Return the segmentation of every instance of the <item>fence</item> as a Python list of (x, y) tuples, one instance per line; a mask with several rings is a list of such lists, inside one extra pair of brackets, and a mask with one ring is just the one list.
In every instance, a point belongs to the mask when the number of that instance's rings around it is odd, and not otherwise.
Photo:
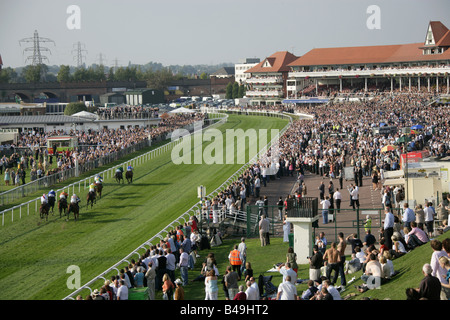
[[(200, 226), (203, 222), (202, 203), (199, 201), (177, 218), (171, 222), (154, 236), (139, 246), (124, 258), (103, 272), (98, 276), (88, 282), (81, 287), (64, 298), (63, 300), (73, 299), (80, 291), (87, 289), (92, 293), (90, 286), (93, 286), (97, 281), (106, 279), (105, 277), (112, 272), (119, 274), (119, 267), (124, 263), (130, 264), (129, 259), (135, 255), (138, 259), (141, 255), (138, 250), (144, 250), (144, 252), (151, 246), (155, 240), (158, 241), (165, 238), (170, 230), (175, 229), (177, 225), (182, 225), (189, 220), (191, 216), (195, 216), (200, 220)], [(206, 196), (210, 198), (214, 197), (218, 194), (223, 191), (243, 173), (248, 167), (251, 164), (263, 154), (269, 145), (270, 146), (276, 138), (275, 138), (252, 159), (240, 168), (231, 176), (217, 188)], [(281, 131), (280, 135), (286, 131), (292, 122), (292, 118), (287, 115), (282, 115), (280, 114), (276, 116), (288, 118), (290, 122)], [(211, 118), (218, 118), (220, 114), (216, 110), (212, 110)], [(221, 222), (226, 216), (222, 214), (217, 222)], [(224, 120), (219, 121), (223, 124)]]
[[(119, 166), (127, 166), (129, 165), (136, 166), (146, 162), (168, 151), (176, 144), (180, 143), (182, 139), (177, 139), (146, 153), (129, 160), (114, 167), (105, 170), (98, 173), (106, 180), (109, 179), (113, 179), (115, 174), (115, 168)], [(25, 215), (38, 214), (40, 198), (39, 197), (23, 203), (4, 210), (0, 213), (2, 216), (2, 226), (4, 226), (6, 214), (11, 213), (11, 221), (14, 221), (14, 214), (18, 213), (21, 219), (25, 209)], [(82, 189), (86, 189), (94, 179), (95, 175), (83, 179), (59, 189), (55, 190), (58, 193), (64, 190), (68, 193), (80, 192)], [(48, 179), (41, 179), (35, 186), (35, 188), (42, 186), (46, 187), (50, 186), (52, 182), (55, 183), (60, 176), (56, 175), (53, 175), (52, 180)], [(206, 122), (213, 123), (208, 126), (209, 127), (227, 122), (227, 116), (221, 118), (217, 116), (213, 119)], [(60, 174), (66, 175), (67, 174), (74, 174), (75, 169), (71, 169), (60, 172)], [(185, 129), (191, 132), (195, 129), (193, 124), (185, 127)], [(97, 164), (93, 161), (91, 169), (94, 169)], [(111, 156), (110, 162), (116, 160), (115, 156)], [(170, 134), (168, 133), (166, 138), (170, 138)]]
[[(162, 135), (151, 140), (146, 139), (140, 142), (102, 157), (79, 164), (77, 168), (71, 168), (46, 176), (40, 178), (4, 192), (0, 193), (0, 206), (6, 205), (16, 200), (27, 196), (36, 192), (41, 189), (49, 187), (57, 183), (60, 183), (70, 178), (76, 177), (84, 173), (119, 160), (125, 156), (148, 147), (153, 143), (154, 143), (170, 139), (170, 133)], [(218, 116), (205, 120), (207, 123), (222, 119)], [(193, 124), (183, 127), (190, 132), (194, 129)]]

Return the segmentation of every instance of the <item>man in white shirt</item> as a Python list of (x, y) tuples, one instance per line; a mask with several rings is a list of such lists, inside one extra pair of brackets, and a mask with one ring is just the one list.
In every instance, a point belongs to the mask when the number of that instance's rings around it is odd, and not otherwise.
[(296, 284), (297, 276), (296, 272), (291, 268), (291, 264), (288, 262), (283, 266), (281, 266), (277, 267), (277, 269), (283, 276), (283, 281), (284, 281), (289, 277), (290, 280), (293, 285), (295, 285)]
[(166, 268), (170, 277), (173, 280), (171, 281), (175, 281), (175, 272), (176, 258), (171, 249), (169, 247), (166, 252), (168, 253), (165, 255), (166, 259)]
[(342, 300), (342, 299), (338, 290), (332, 285), (331, 284), (330, 279), (329, 281), (328, 279), (323, 281), (323, 287), (325, 287), (333, 298), (333, 300)]
[(120, 287), (118, 288), (117, 295), (117, 300), (128, 300), (128, 289), (127, 285), (126, 285), (124, 280), (120, 280)]
[(277, 299), (278, 300), (297, 300), (297, 290), (296, 285), (292, 284), (290, 276), (286, 276), (285, 280), (278, 286)]
[(328, 214), (329, 210), (328, 210), (331, 205), (330, 201), (328, 200), (329, 198), (329, 196), (326, 196), (325, 199), (320, 202), (322, 206), (322, 212), (323, 224), (328, 224)]
[(246, 300), (259, 300), (259, 290), (252, 286), (252, 284), (250, 280), (249, 279), (246, 283), (247, 288), (245, 292), (246, 296)]
[(416, 218), (415, 215), (414, 211), (410, 208), (409, 207), (408, 203), (404, 202), (406, 203), (403, 204), (404, 210), (402, 218), (402, 222), (404, 223), (404, 227), (410, 228), (410, 225), (413, 220), (414, 222)]
[(189, 257), (188, 253), (183, 250), (183, 248), (180, 248), (179, 251), (180, 253), (179, 264), (181, 276), (183, 283), (184, 286), (188, 284), (188, 271), (189, 261)]
[(338, 213), (340, 212), (340, 207), (342, 199), (342, 196), (339, 190), (339, 188), (337, 188), (333, 195), (333, 198), (336, 204), (336, 208)]

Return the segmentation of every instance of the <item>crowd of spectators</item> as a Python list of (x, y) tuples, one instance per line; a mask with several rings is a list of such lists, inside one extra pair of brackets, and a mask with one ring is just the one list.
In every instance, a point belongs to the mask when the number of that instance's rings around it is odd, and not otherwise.
[(103, 107), (98, 108), (95, 113), (98, 115), (99, 119), (103, 120), (124, 119), (139, 119), (158, 118), (159, 108), (153, 107), (137, 106), (127, 105), (123, 105), (123, 106)]
[[(10, 147), (15, 151), (11, 156), (3, 156), (0, 161), (0, 171), (7, 173), (3, 176), (6, 185), (18, 185), (25, 184), (26, 170), (30, 168), (30, 181), (75, 167), (75, 162), (82, 166), (89, 162), (103, 158), (149, 139), (165, 138), (167, 134), (177, 129), (203, 119), (204, 115), (200, 113), (193, 114), (175, 114), (161, 119), (157, 126), (149, 127), (129, 127), (125, 129), (108, 129), (104, 128), (99, 130), (55, 130), (44, 133), (34, 131), (21, 133), (18, 142)], [(50, 156), (47, 147), (47, 138), (62, 135), (68, 135), (78, 137), (78, 148), (60, 153), (56, 156)], [(15, 178), (20, 170), (20, 178)]]

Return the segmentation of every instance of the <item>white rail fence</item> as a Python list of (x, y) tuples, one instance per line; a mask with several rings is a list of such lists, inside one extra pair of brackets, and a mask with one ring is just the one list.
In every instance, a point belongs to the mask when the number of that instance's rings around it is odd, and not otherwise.
[[(134, 256), (140, 258), (142, 254), (140, 250), (144, 252), (152, 246), (154, 241), (158, 242), (166, 237), (168, 233), (179, 225), (182, 225), (189, 220), (191, 216), (195, 216), (201, 219), (202, 211), (202, 207), (201, 202), (197, 202), (189, 209), (182, 214), (176, 219), (171, 222), (158, 233), (135, 249), (129, 254), (121, 260), (64, 298), (63, 300), (67, 300), (74, 299), (82, 290), (89, 290), (91, 294), (94, 290), (90, 286), (94, 286), (97, 281), (101, 280), (105, 281), (107, 279), (107, 275), (112, 273), (119, 274), (120, 266), (126, 262), (127, 266), (130, 262), (129, 260)], [(219, 193), (225, 190), (230, 184), (238, 179), (241, 174), (245, 172), (249, 165), (255, 163), (262, 155), (266, 153), (268, 148), (288, 129), (292, 122), (292, 118), (290, 116), (277, 113), (274, 113), (269, 116), (281, 117), (289, 119), (289, 123), (281, 130), (279, 136), (271, 138), (273, 139), (249, 161), (240, 168), (216, 189), (207, 195), (208, 199), (214, 197)], [(212, 117), (217, 117), (221, 115), (216, 111), (210, 110), (213, 112)], [(225, 217), (222, 214), (222, 219)]]
[[(116, 167), (132, 165), (134, 167), (143, 163), (147, 162), (160, 155), (167, 152), (182, 140), (179, 138), (153, 150), (122, 163), (114, 166), (98, 173), (54, 191), (58, 193), (65, 191), (69, 194), (74, 193), (79, 193), (83, 190), (86, 190), (97, 174), (101, 175), (104, 180), (114, 179)], [(40, 201), (40, 197), (36, 198), (4, 210), (0, 212), (2, 219), (2, 226), (5, 226), (5, 220), (10, 213), (12, 222), (17, 218), (21, 219), (23, 214), (28, 216), (31, 214), (39, 214)], [(220, 119), (218, 121), (202, 129), (204, 129), (224, 123), (227, 121), (228, 115), (221, 115), (217, 114), (210, 118), (214, 120)], [(194, 125), (191, 125), (190, 128), (185, 128), (190, 131), (194, 129)]]

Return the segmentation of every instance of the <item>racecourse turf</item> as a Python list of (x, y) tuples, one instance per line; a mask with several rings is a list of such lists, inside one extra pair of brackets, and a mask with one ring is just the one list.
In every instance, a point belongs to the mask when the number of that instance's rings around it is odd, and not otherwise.
[[(85, 197), (87, 190), (79, 194), (83, 201), (79, 221), (74, 222), (73, 215), (68, 222), (59, 218), (59, 214), (50, 215), (48, 222), (40, 222), (37, 216), (25, 216), (0, 228), (0, 300), (57, 300), (65, 297), (74, 291), (67, 286), (67, 282), (72, 273), (68, 273), (70, 265), (80, 267), (81, 286), (112, 266), (153, 236), (188, 209), (197, 201), (197, 186), (204, 185), (208, 194), (220, 185), (243, 164), (206, 164), (175, 165), (171, 159), (170, 150), (146, 163), (135, 167), (133, 184), (118, 184), (112, 179), (105, 181), (102, 199), (98, 200), (93, 209), (85, 209)], [(242, 116), (230, 115), (228, 122), (218, 127), (223, 133), (227, 129), (281, 129), (287, 124), (287, 120), (277, 118), (258, 116)], [(224, 137), (224, 144), (228, 142)]]

